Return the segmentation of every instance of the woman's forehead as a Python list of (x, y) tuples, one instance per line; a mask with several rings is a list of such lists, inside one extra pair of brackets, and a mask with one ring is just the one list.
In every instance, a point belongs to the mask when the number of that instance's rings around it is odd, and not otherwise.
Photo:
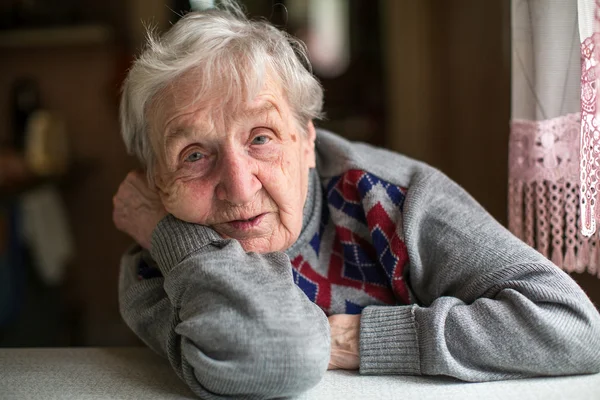
[(193, 89), (194, 81), (181, 80), (169, 86), (160, 96), (156, 98), (149, 114), (149, 120), (153, 137), (156, 145), (163, 148), (184, 138), (211, 133), (215, 128), (227, 130), (229, 126), (250, 120), (278, 125), (287, 121), (293, 119), (286, 100), (278, 86), (271, 83), (263, 85), (263, 89), (251, 100), (234, 100), (224, 101), (220, 99), (216, 93), (208, 98), (198, 98)]
[(231, 116), (242, 117), (253, 117), (259, 114), (264, 114), (276, 110), (280, 115), (287, 104), (287, 100), (283, 93), (282, 87), (278, 80), (267, 77), (261, 85), (252, 88), (242, 82), (238, 84), (238, 88), (232, 90), (231, 83), (226, 80), (216, 80), (209, 85), (199, 82), (195, 73), (191, 72), (178, 77), (161, 90), (152, 101), (154, 108), (153, 112), (161, 114), (162, 118), (168, 120), (177, 114), (202, 111), (210, 116), (221, 113)]
[(171, 99), (161, 103), (156, 109), (155, 115), (156, 128), (161, 129), (166, 133), (191, 125), (213, 125), (219, 123), (233, 123), (240, 121), (273, 118), (283, 119), (291, 116), (286, 107), (285, 99), (269, 91), (262, 91), (251, 102), (245, 101), (237, 103), (223, 102), (217, 100), (201, 101), (203, 100), (189, 101)]

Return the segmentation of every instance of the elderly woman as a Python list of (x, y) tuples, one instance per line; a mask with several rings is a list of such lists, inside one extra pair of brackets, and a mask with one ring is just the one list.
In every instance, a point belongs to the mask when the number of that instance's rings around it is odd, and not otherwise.
[(268, 398), (297, 394), (317, 384), (327, 368), (359, 369), (362, 374), (448, 375), (468, 382), (600, 371), (600, 316), (577, 284), (541, 255), (511, 235), (458, 186), (432, 167), (388, 151), (347, 141), (331, 133), (316, 130), (312, 122), (321, 116), (323, 91), (310, 71), (303, 44), (265, 22), (248, 20), (234, 3), (226, 7), (186, 15), (161, 38), (152, 38), (129, 72), (123, 91), (121, 114), (123, 136), (128, 149), (144, 163), (146, 174), (130, 173), (114, 198), (114, 219), (118, 228), (132, 236), (138, 244), (123, 256), (120, 280), (120, 306), (123, 319), (148, 346), (168, 359), (176, 372), (201, 398), (233, 397)]

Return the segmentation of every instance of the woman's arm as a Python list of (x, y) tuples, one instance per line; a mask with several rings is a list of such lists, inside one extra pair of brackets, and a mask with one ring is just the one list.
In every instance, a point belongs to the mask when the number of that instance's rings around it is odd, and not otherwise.
[(156, 193), (148, 187), (143, 174), (133, 171), (125, 179), (115, 197), (113, 218), (116, 226), (129, 235), (150, 252), (137, 246), (124, 255), (121, 265), (119, 292), (121, 314), (128, 325), (151, 348), (168, 359), (179, 376), (202, 398), (270, 398), (297, 394), (315, 385), (323, 375), (329, 360), (329, 326), (324, 313), (293, 283), (290, 260), (283, 252), (261, 255), (245, 252), (237, 241), (221, 239), (211, 228), (181, 221), (166, 213)]
[(297, 394), (317, 384), (325, 372), (329, 359), (329, 326), (325, 314), (293, 283), (290, 260), (282, 252), (263, 255), (245, 252), (235, 240), (224, 240), (207, 227), (182, 222), (168, 215), (159, 223), (152, 236), (151, 253), (163, 277), (138, 280), (137, 271), (143, 255), (140, 250), (127, 253), (123, 258), (120, 283), (120, 307), (124, 320), (138, 336), (158, 353), (166, 356), (180, 377), (202, 398), (237, 397), (273, 398)]
[(403, 213), (403, 231), (409, 255), (407, 279), (417, 301), (415, 305), (392, 307), (368, 307), (363, 310), (360, 323), (360, 371), (367, 374), (409, 374), (446, 375), (469, 381), (482, 381), (542, 375), (558, 375), (600, 372), (600, 316), (585, 294), (570, 277), (534, 250), (516, 238), (494, 220), (461, 188), (438, 171), (427, 174), (416, 174), (408, 190)]

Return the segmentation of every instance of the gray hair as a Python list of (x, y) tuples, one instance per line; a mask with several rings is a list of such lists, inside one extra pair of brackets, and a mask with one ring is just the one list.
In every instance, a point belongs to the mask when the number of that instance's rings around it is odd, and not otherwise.
[(299, 126), (305, 128), (308, 121), (322, 117), (323, 91), (321, 86), (313, 75), (308, 59), (306, 46), (301, 41), (278, 29), (265, 20), (249, 20), (235, 0), (221, 0), (220, 7), (186, 14), (167, 32), (159, 38), (152, 30), (148, 31), (146, 47), (129, 71), (123, 87), (120, 108), (121, 131), (128, 152), (136, 156), (146, 168), (150, 179), (152, 178), (155, 156), (150, 140), (150, 135), (146, 114), (150, 105), (160, 91), (184, 73), (192, 70), (197, 71), (197, 100), (210, 93), (212, 82), (217, 81), (227, 97), (222, 98), (239, 102), (253, 98), (262, 88), (268, 72), (273, 72), (279, 77), (282, 90), (285, 94)]

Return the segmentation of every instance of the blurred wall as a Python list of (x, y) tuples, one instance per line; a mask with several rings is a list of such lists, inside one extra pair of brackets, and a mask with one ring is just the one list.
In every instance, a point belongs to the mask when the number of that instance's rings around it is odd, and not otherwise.
[(383, 22), (388, 86), (388, 126), (387, 143), (390, 148), (427, 162), (439, 168), (463, 186), (500, 222), (506, 223), (508, 129), (510, 113), (510, 2), (506, 0), (464, 0), (443, 2), (432, 0), (383, 0)]
[(66, 183), (62, 191), (75, 242), (76, 255), (68, 268), (66, 282), (64, 286), (72, 326), (68, 328), (74, 344), (106, 344), (128, 342), (129, 333), (120, 320), (117, 305), (116, 279), (120, 254), (130, 242), (125, 236), (117, 233), (112, 223), (112, 196), (125, 173), (134, 165), (126, 155), (120, 138), (116, 112), (118, 87), (118, 51), (111, 43), (97, 43), (92, 45), (28, 48), (2, 49), (2, 61), (0, 69), (0, 120), (3, 124), (2, 131), (6, 133), (11, 119), (7, 93), (13, 80), (24, 75), (38, 81), (41, 90), (43, 106), (60, 114), (65, 118), (71, 146), (71, 155), (76, 163), (74, 167), (85, 166), (84, 171), (70, 171), (69, 175), (77, 175), (76, 181)]

